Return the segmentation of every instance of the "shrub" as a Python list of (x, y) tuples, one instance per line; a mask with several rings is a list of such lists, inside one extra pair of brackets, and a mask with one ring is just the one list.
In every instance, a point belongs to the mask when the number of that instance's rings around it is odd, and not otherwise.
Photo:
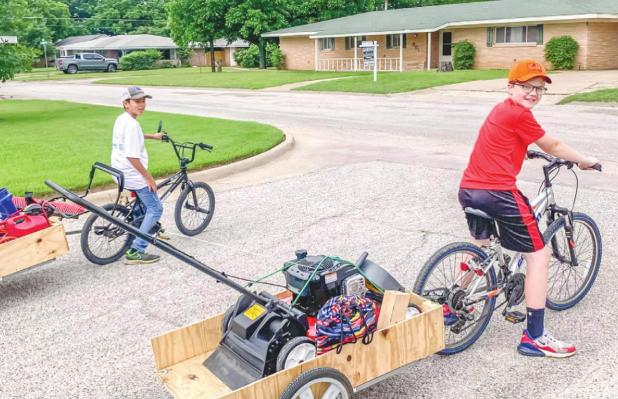
[(184, 47), (182, 47), (177, 49), (177, 54), (182, 66), (191, 66), (190, 61), (194, 53), (193, 49)]
[[(257, 45), (251, 44), (248, 48), (237, 50), (234, 54), (235, 61), (243, 68), (255, 68), (259, 66), (259, 49)], [(267, 43), (265, 50), (266, 66), (269, 67), (271, 66), (280, 69), (284, 69), (285, 58), (279, 47), (273, 43)]]
[(155, 67), (156, 63), (161, 57), (161, 53), (157, 50), (153, 49), (142, 51), (136, 51), (126, 55), (121, 58), (120, 61), (121, 68), (124, 70), (141, 70), (152, 69)]
[(474, 46), (470, 41), (465, 40), (452, 44), (453, 52), (452, 58), (454, 69), (461, 70), (465, 70), (472, 69), (474, 62), (476, 51)]
[(278, 69), (285, 69), (285, 56), (281, 50), (277, 45), (273, 43), (269, 43), (266, 47), (267, 61), (269, 65)]
[(255, 68), (259, 66), (259, 50), (257, 45), (251, 44), (248, 48), (244, 49), (237, 50), (235, 54), (235, 59), (240, 66), (244, 68)]
[(555, 37), (549, 40), (545, 46), (545, 59), (551, 63), (555, 69), (573, 69), (575, 65), (575, 60), (579, 49), (579, 45), (575, 39), (570, 36), (562, 36), (558, 37)]
[(172, 68), (176, 66), (169, 60), (164, 60), (157, 63), (156, 64), (157, 67), (160, 68)]

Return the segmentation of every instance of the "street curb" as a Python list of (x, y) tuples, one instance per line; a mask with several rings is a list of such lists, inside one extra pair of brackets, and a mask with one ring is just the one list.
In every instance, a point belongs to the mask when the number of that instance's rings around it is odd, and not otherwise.
[[(281, 156), (293, 148), (295, 140), (293, 135), (284, 133), (284, 140), (269, 150), (254, 156), (224, 165), (194, 172), (189, 173), (189, 177), (195, 181), (203, 181), (207, 182), (215, 180), (265, 164)], [(116, 201), (117, 189), (109, 189), (103, 191), (92, 193), (87, 196), (87, 200), (100, 205)], [(164, 178), (159, 178), (158, 182)], [(176, 195), (180, 194), (177, 191)]]

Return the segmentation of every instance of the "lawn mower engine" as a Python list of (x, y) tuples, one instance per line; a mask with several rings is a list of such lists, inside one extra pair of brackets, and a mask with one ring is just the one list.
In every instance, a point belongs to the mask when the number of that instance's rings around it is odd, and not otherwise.
[[(365, 259), (359, 267), (362, 271), (363, 267), (373, 269), (372, 275), (378, 279), (368, 283), (363, 275), (354, 264), (322, 255), (307, 256), (307, 250), (297, 250), (295, 259), (285, 263), (287, 267), (284, 271), (288, 290), (293, 293), (293, 302), (297, 302), (295, 306), (309, 316), (315, 316), (321, 308), (330, 298), (342, 295), (346, 296), (363, 295), (370, 289), (374, 292), (379, 291), (372, 284), (378, 285), (382, 289), (394, 289), (398, 290), (403, 289), (394, 279), (378, 266)], [(383, 288), (381, 284), (386, 284), (387, 288)]]

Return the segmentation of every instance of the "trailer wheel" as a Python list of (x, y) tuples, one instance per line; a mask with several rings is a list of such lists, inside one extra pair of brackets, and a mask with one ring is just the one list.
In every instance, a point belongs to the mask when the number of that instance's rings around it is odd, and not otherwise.
[(340, 372), (331, 368), (316, 368), (302, 374), (289, 385), (280, 397), (280, 399), (350, 399), (353, 393), (353, 389), (347, 378)]
[(277, 371), (280, 371), (284, 369), (290, 368), (310, 360), (316, 357), (316, 349), (315, 344), (310, 338), (303, 336), (296, 337), (287, 342), (281, 349), (277, 357)]

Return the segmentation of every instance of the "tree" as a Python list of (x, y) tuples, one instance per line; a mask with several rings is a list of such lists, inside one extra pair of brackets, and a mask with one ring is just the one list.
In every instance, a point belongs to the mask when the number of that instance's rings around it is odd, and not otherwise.
[[(3, 82), (13, 78), (16, 73), (30, 68), (32, 60), (32, 52), (23, 46), (8, 43), (0, 41), (0, 81)], [(27, 2), (24, 0), (0, 0), (0, 14), (3, 18), (0, 18), (0, 35), (17, 36), (19, 41), (19, 34), (25, 25), (24, 18), (27, 8)]]
[(26, 0), (26, 13), (24, 23), (18, 33), (20, 43), (33, 48), (40, 49), (43, 40), (50, 43), (65, 38), (73, 33), (73, 23), (70, 19), (69, 8), (67, 4), (57, 0)]
[(259, 49), (260, 61), (260, 68), (266, 68), (265, 51), (266, 40), (260, 35), (267, 32), (283, 28), (289, 26), (288, 22), (292, 9), (291, 5), (294, 1), (284, 0), (230, 0), (231, 6), (226, 16), (226, 24), (228, 29), (233, 32), (237, 32), (240, 37), (251, 43), (257, 44)]
[(91, 33), (101, 33), (113, 35), (137, 33), (145, 33), (166, 36), (170, 34), (166, 24), (167, 18), (165, 7), (166, 0), (99, 0), (94, 8), (94, 13), (86, 20), (85, 25)]
[(291, 20), (296, 25), (306, 24), (352, 15), (375, 10), (382, 2), (382, 0), (304, 0), (292, 2), (292, 9), (293, 16)]
[(182, 47), (187, 47), (191, 44), (195, 45), (208, 43), (210, 51), (212, 73), (216, 71), (214, 52), (214, 41), (219, 38), (235, 39), (234, 35), (227, 28), (225, 21), (225, 16), (229, 2), (226, 0), (175, 0), (167, 5), (168, 17), (168, 22), (172, 39)]

